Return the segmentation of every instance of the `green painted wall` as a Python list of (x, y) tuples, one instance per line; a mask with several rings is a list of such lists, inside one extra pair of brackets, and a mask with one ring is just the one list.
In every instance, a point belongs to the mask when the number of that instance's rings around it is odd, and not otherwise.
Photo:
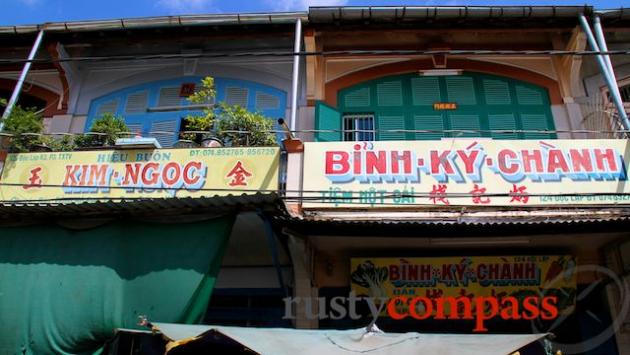
[[(508, 78), (484, 74), (467, 72), (457, 76), (420, 76), (416, 73), (385, 77), (362, 83), (340, 91), (338, 95), (338, 109), (332, 108), (319, 103), (316, 109), (316, 129), (342, 128), (341, 117), (345, 114), (362, 113), (375, 115), (375, 129), (380, 130), (513, 130), (555, 130), (550, 107), (549, 95), (545, 88)], [(446, 137), (491, 137), (495, 139), (535, 139), (556, 138), (556, 134), (540, 133), (508, 133), (430, 132), (422, 133), (400, 132), (377, 132), (376, 140), (428, 140)], [(458, 109), (450, 111), (435, 111), (432, 105), (437, 102), (455, 102)], [(341, 140), (341, 134), (334, 135), (327, 133), (324, 135), (318, 134), (316, 138), (320, 141)]]

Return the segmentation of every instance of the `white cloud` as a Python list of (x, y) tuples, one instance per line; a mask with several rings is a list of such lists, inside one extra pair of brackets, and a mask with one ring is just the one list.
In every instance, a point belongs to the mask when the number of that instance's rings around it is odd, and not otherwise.
[(271, 7), (273, 11), (286, 11), (305, 10), (312, 6), (343, 6), (347, 4), (349, 0), (266, 0), (265, 2)]
[[(158, 6), (169, 10), (181, 12), (184, 11), (196, 11), (200, 10), (207, 9), (213, 4), (213, 0), (160, 0), (155, 4)], [(29, 1), (34, 1), (32, 0), (26, 0)]]

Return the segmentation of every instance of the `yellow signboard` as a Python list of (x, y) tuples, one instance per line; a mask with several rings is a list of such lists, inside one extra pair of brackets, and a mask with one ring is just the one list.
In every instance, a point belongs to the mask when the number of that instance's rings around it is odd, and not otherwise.
[(223, 196), (225, 195), (276, 191), (278, 187), (279, 148), (269, 147), (245, 147), (237, 148), (134, 150), (68, 152), (8, 154), (0, 180), (0, 201), (27, 201), (87, 199), (106, 200), (145, 198)]
[(557, 296), (557, 305), (559, 313), (570, 311), (575, 302), (576, 290), (576, 258), (568, 255), (562, 256), (488, 256), (454, 257), (404, 258), (351, 258), (351, 289), (359, 296), (389, 298), (397, 296), (422, 297), (433, 299), (464, 296), (471, 299), (480, 296), (501, 299), (507, 297), (513, 297), (520, 301), (529, 296)]
[(516, 206), (603, 204), (630, 204), (630, 186), (627, 182), (627, 169), (630, 159), (628, 140), (494, 140), (479, 138), (465, 139), (445, 139), (438, 141), (394, 141), (305, 143), (303, 185), (305, 201), (303, 208), (373, 207), (380, 208), (407, 208), (415, 206), (447, 206), (451, 205), (486, 206)]

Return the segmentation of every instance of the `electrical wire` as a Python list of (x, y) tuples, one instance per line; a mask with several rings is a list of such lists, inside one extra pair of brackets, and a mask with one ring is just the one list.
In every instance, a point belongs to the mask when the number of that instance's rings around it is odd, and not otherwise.
[[(629, 134), (630, 130), (565, 130), (561, 129), (547, 130), (535, 130), (515, 129), (511, 130), (503, 129), (457, 129), (429, 130), (425, 129), (421, 130), (411, 129), (374, 129), (370, 130), (356, 129), (305, 129), (301, 130), (290, 130), (291, 133), (450, 133), (454, 134), (479, 133), (514, 134), (518, 133), (539, 134), (569, 133), (596, 134)], [(124, 131), (107, 133), (97, 132), (80, 132), (76, 133), (60, 132), (41, 133), (31, 132), (14, 133), (6, 132), (0, 132), (0, 136), (8, 137), (23, 136), (84, 136), (88, 135), (101, 136), (117, 135), (133, 137), (139, 132)], [(265, 133), (282, 134), (288, 132), (285, 130), (261, 130), (257, 131), (243, 130), (224, 130), (220, 133), (231, 134), (254, 134)], [(148, 131), (148, 135), (196, 134), (203, 134), (214, 133), (211, 131), (198, 131), (194, 130), (176, 131), (160, 131)]]
[(549, 50), (337, 50), (335, 51), (307, 51), (295, 52), (291, 51), (229, 52), (195, 53), (191, 54), (181, 53), (164, 54), (89, 56), (61, 58), (53, 59), (36, 58), (31, 60), (20, 58), (10, 58), (0, 59), (0, 64), (16, 64), (35, 63), (40, 64), (70, 62), (103, 61), (123, 61), (177, 59), (226, 58), (251, 57), (262, 57), (325, 56), (340, 56), (349, 55), (353, 56), (364, 55), (398, 55), (458, 55), (481, 56), (493, 55), (512, 56), (563, 56), (630, 55), (630, 50), (589, 51)]

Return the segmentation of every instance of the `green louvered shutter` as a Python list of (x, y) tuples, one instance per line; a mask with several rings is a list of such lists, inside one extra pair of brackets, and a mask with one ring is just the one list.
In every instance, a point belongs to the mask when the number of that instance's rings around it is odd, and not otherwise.
[(481, 129), (480, 116), (476, 114), (449, 114), (451, 125), (451, 129), (456, 130), (471, 130), (471, 132), (455, 132), (450, 135), (453, 137), (478, 137), (481, 135), (479, 131)]
[(392, 81), (384, 82), (377, 84), (377, 98), (378, 106), (383, 107), (399, 107), (403, 105), (402, 92), (402, 85), (400, 80)]
[(474, 81), (472, 77), (464, 76), (455, 76), (451, 77), (445, 77), (446, 86), (448, 98), (448, 102), (456, 102), (458, 106), (471, 105), (476, 105), (477, 103), (475, 92)]
[(443, 115), (439, 114), (414, 115), (414, 130), (423, 130), (436, 131), (434, 132), (416, 132), (414, 136), (416, 140), (440, 140), (444, 135), (443, 131), (445, 128), (444, 124)]
[[(547, 114), (541, 113), (522, 113), (521, 115), (522, 127), (524, 131), (531, 130), (550, 130), (551, 128), (549, 127)], [(552, 137), (552, 135), (548, 133), (529, 132), (531, 133), (524, 133), (523, 136), (526, 139), (548, 139)]]
[(437, 102), (441, 101), (439, 78), (437, 77), (417, 77), (412, 79), (411, 77), (412, 105), (417, 106), (426, 106), (432, 110), (432, 105)]
[(360, 87), (362, 88), (357, 88), (345, 93), (344, 96), (343, 103), (346, 108), (366, 108), (371, 105), (370, 94), (370, 87)]
[(405, 130), (405, 123), (404, 116), (400, 115), (379, 115), (377, 118), (378, 140), (405, 140), (406, 133), (402, 132), (388, 132), (388, 130)]
[(334, 132), (318, 132), (316, 135), (316, 141), (324, 142), (335, 141), (341, 141), (342, 133), (341, 134), (342, 124), (341, 114), (334, 108), (325, 104), (318, 102), (316, 106), (315, 114), (316, 118), (316, 130), (334, 130)]
[[(490, 130), (505, 130), (503, 131), (517, 130), (518, 128), (515, 115), (514, 113), (488, 113), (489, 127)], [(518, 139), (518, 133), (508, 133), (492, 132), (490, 136), (494, 139)]]

